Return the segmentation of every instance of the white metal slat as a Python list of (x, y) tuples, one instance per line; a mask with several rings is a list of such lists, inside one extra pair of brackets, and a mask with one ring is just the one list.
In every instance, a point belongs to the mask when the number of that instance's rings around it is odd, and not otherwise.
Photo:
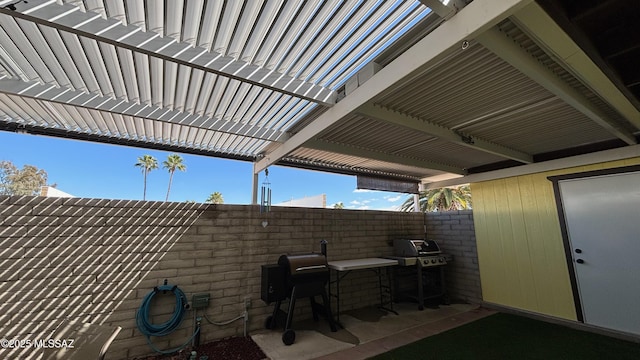
[(295, 125), (304, 118), (315, 109), (317, 108), (317, 105), (313, 103), (308, 103), (306, 106), (297, 113), (293, 115), (291, 119), (288, 122), (283, 128), (283, 131), (288, 131), (290, 127), (291, 127)]
[(115, 47), (109, 44), (98, 42), (99, 49), (107, 71), (111, 85), (114, 91), (115, 98), (120, 99), (127, 99), (127, 95), (122, 73), (118, 59)]
[(112, 136), (122, 137), (126, 136), (126, 131), (121, 131), (123, 130), (116, 121), (116, 117), (117, 118), (122, 116), (117, 115), (107, 116), (109, 113), (101, 111), (91, 111), (91, 116), (99, 126), (104, 126), (105, 132)]
[(188, 127), (188, 131), (185, 135), (185, 146), (195, 148), (197, 148), (195, 141), (197, 135), (200, 129), (196, 127)]
[(45, 27), (39, 29), (43, 37), (43, 41), (47, 44), (47, 47), (52, 53), (55, 58), (48, 62), (53, 73), (58, 68), (57, 63), (60, 66), (59, 71), (62, 73), (55, 75), (61, 87), (68, 87), (68, 88), (81, 90), (87, 92), (89, 91), (84, 80), (75, 65), (76, 63), (72, 57), (74, 55), (78, 56), (78, 49), (75, 49), (75, 54), (73, 54), (74, 49), (69, 49), (64, 42), (57, 30)]
[(199, 90), (197, 101), (195, 106), (194, 113), (203, 116), (208, 116), (206, 112), (208, 104), (211, 98), (211, 95), (215, 85), (218, 76), (210, 73), (204, 75), (203, 82)]
[(164, 61), (163, 91), (163, 107), (174, 110), (177, 76), (178, 64), (171, 62)]
[(217, 116), (217, 109), (220, 98), (222, 97), (227, 86), (230, 80), (228, 77), (217, 77), (210, 97), (208, 101), (207, 106), (205, 113), (207, 117), (213, 118)]
[(183, 13), (184, 1), (169, 1), (165, 3), (165, 7), (166, 5), (164, 17), (165, 17), (165, 32), (166, 36), (171, 37), (179, 41), (182, 41), (181, 37), (182, 33)]
[(278, 49), (275, 47), (282, 43), (280, 41), (284, 35), (291, 20), (303, 4), (302, 2), (287, 1), (278, 16), (270, 30), (257, 56), (258, 61), (263, 64), (263, 67), (272, 70), (278, 70), (274, 68), (277, 64), (279, 59), (274, 59), (273, 55)]
[(123, 25), (127, 25), (127, 19), (126, 15), (125, 6), (122, 0), (104, 0), (105, 8), (106, 13), (108, 18), (119, 20)]
[[(124, 135), (127, 139), (131, 139), (135, 137), (135, 118), (128, 122), (125, 122), (123, 117), (121, 116), (117, 119), (113, 119), (112, 121), (116, 126), (117, 127), (119, 132)], [(105, 116), (104, 113), (103, 116)], [(106, 118), (105, 121), (107, 121)]]
[(86, 11), (86, 9), (83, 0), (58, 0), (58, 4), (63, 4), (61, 3), (72, 5), (77, 7), (82, 11)]
[(163, 133), (163, 124), (164, 123), (156, 121), (152, 123), (152, 126), (150, 126), (153, 130), (150, 134), (148, 133), (154, 141), (159, 141), (157, 140), (162, 139)]
[(377, 34), (371, 34), (359, 41), (359, 45), (350, 52), (353, 54), (357, 54), (358, 58), (350, 64), (342, 62), (341, 66), (335, 66), (325, 77), (329, 79), (333, 78), (333, 80), (325, 84), (328, 88), (334, 88), (351, 77), (364, 61), (377, 52), (380, 47), (396, 35), (398, 31), (409, 24), (413, 19), (419, 15), (421, 11), (413, 10), (410, 15), (405, 16), (401, 22), (394, 24), (394, 18), (389, 18), (378, 26), (381, 27), (390, 28), (385, 35)]
[(128, 101), (138, 103), (140, 98), (137, 85), (138, 81), (132, 52), (129, 50), (120, 48), (116, 48), (116, 53), (117, 53), (121, 71), (122, 72)]
[(350, 31), (356, 24), (360, 18), (359, 14), (371, 11), (374, 5), (373, 1), (363, 3), (357, 2), (347, 2), (334, 18), (317, 38), (317, 42), (313, 47), (317, 49), (305, 56), (303, 68), (305, 69), (299, 77), (315, 82), (315, 75), (327, 60), (330, 57), (335, 54), (337, 50), (344, 42)]
[(124, 121), (125, 119), (125, 124), (131, 124), (132, 127), (133, 125), (133, 130), (129, 133), (133, 134), (134, 138), (140, 140), (144, 140), (146, 134), (145, 133), (145, 120), (141, 118), (136, 117), (131, 119), (130, 121), (126, 121), (126, 117), (123, 117)]
[[(47, 53), (46, 48), (43, 48), (46, 44), (33, 24), (32, 23), (29, 31), (29, 24), (22, 20), (20, 26), (14, 18), (2, 16), (2, 26), (9, 37), (24, 56), (37, 73), (41, 81), (48, 84), (59, 84), (56, 78), (56, 74), (59, 74), (60, 69), (55, 69), (55, 74), (50, 70), (43, 56), (53, 57), (53, 53)], [(22, 26), (26, 26), (28, 33), (23, 32)], [(29, 36), (33, 36), (35, 44), (30, 41)], [(42, 57), (38, 51), (43, 52)], [(60, 80), (69, 81), (64, 78)]]
[(218, 132), (207, 130), (204, 135), (201, 143), (201, 147), (208, 150), (210, 150), (214, 147), (211, 144)]
[(223, 4), (223, 1), (207, 1), (203, 13), (197, 41), (197, 45), (211, 51), (212, 46), (215, 34), (215, 30), (217, 27)]
[(239, 1), (226, 1), (222, 17), (222, 21), (218, 28), (216, 36), (214, 40), (213, 50), (218, 52), (226, 56), (229, 56), (229, 47), (233, 31), (237, 26), (241, 12), (243, 2)]
[(84, 108), (80, 107), (76, 107), (66, 106), (65, 108), (69, 113), (77, 115), (78, 117), (76, 121), (79, 124), (81, 120), (86, 126), (85, 130), (91, 133), (103, 135), (109, 132), (109, 128), (99, 115), (97, 111)]
[(23, 79), (25, 78), (29, 80), (40, 80), (40, 76), (13, 41), (10, 37), (10, 35), (6, 33), (3, 26), (2, 17), (5, 15), (0, 15), (0, 44), (2, 44), (2, 49), (5, 54), (10, 57), (11, 64), (7, 64), (12, 70), (14, 72)]
[(299, 11), (288, 25), (288, 29), (279, 40), (279, 45), (267, 60), (267, 63), (274, 63), (273, 68), (279, 72), (285, 73), (288, 67), (288, 64), (284, 63), (286, 57), (290, 55), (293, 48), (301, 43), (301, 41), (307, 27), (321, 7), (321, 3), (315, 3), (306, 5), (299, 9)]
[(341, 1), (329, 1), (326, 5), (321, 8), (319, 13), (309, 27), (300, 40), (295, 46), (288, 57), (290, 59), (284, 59), (287, 69), (285, 72), (295, 77), (297, 77), (302, 64), (301, 58), (302, 59), (308, 54), (313, 47), (311, 46), (318, 41), (320, 36), (325, 30), (328, 23), (335, 17), (337, 12), (344, 3)]
[(95, 76), (99, 89), (98, 93), (106, 97), (115, 98), (115, 93), (108, 73), (107, 68), (102, 56), (102, 53), (98, 44), (95, 40), (84, 38), (79, 38), (81, 44), (92, 71)]
[(183, 112), (185, 108), (185, 103), (187, 99), (187, 95), (189, 88), (190, 83), (191, 75), (193, 71), (191, 68), (181, 65), (178, 68), (178, 73), (177, 80), (175, 84), (176, 90), (175, 97), (174, 108)]
[(253, 107), (261, 93), (262, 88), (255, 86), (251, 86), (253, 87), (248, 88), (246, 92), (243, 92), (243, 97), (241, 102), (240, 100), (235, 109), (233, 117), (248, 123), (252, 125), (257, 121), (251, 117), (247, 115), (248, 111)]
[(246, 107), (245, 103), (252, 101), (252, 98), (249, 98), (249, 95), (255, 87), (248, 84), (242, 84), (238, 89), (227, 109), (228, 117), (234, 121), (245, 122), (248, 120), (244, 115), (244, 109)]
[(203, 81), (206, 74), (202, 71), (197, 69), (191, 70), (191, 76), (188, 87), (185, 104), (184, 108), (186, 112), (191, 113), (191, 114), (196, 113), (196, 108), (200, 95), (203, 90)]
[(220, 144), (221, 140), (221, 139), (226, 138), (224, 137), (229, 135), (227, 134), (218, 132), (214, 132), (206, 145), (208, 149), (213, 149), (217, 151), (221, 149), (222, 148)]
[(91, 117), (94, 119), (96, 123), (104, 127), (104, 134), (108, 134), (109, 136), (122, 137), (126, 137), (126, 132), (123, 132), (118, 123), (117, 118), (122, 116), (112, 115), (109, 113), (101, 111), (92, 111)]
[(295, 123), (295, 119), (297, 119), (299, 114), (308, 112), (307, 111), (315, 104), (311, 104), (307, 101), (297, 99), (301, 100), (291, 106), (289, 110), (283, 115), (278, 123), (274, 125), (274, 128), (281, 131), (286, 131)]
[(276, 93), (271, 91), (268, 97), (256, 111), (255, 115), (253, 116), (255, 119), (259, 119), (258, 126), (268, 128), (271, 120), (271, 119), (265, 116), (265, 115), (277, 102), (282, 100), (282, 94)]
[(150, 76), (149, 76), (151, 95), (152, 105), (158, 107), (164, 107), (164, 93), (163, 89), (164, 83), (164, 61), (158, 58), (148, 57), (149, 64)]
[(192, 139), (192, 146), (195, 148), (201, 149), (204, 147), (202, 143), (202, 139), (205, 137), (206, 131), (204, 130), (205, 129), (193, 127), (194, 131)]
[(247, 43), (248, 39), (254, 28), (264, 2), (265, 1), (248, 1), (250, 2), (245, 2), (244, 9), (238, 21), (236, 31), (230, 42), (228, 50), (228, 54), (238, 59), (242, 59), (243, 55), (243, 50)]
[(254, 156), (261, 153), (267, 146), (271, 144), (271, 142), (270, 141), (262, 140), (255, 140), (247, 149), (247, 154)]
[(80, 76), (82, 83), (82, 90), (89, 92), (102, 94), (102, 92), (95, 74), (95, 70), (102, 70), (99, 68), (93, 68), (78, 37), (72, 34), (64, 32), (60, 32), (61, 39), (65, 46), (62, 48), (67, 50), (66, 52), (73, 60), (68, 64), (63, 63), (63, 67), (70, 67), (72, 71), (67, 71), (68, 75)]
[(284, 3), (285, 2), (281, 0), (279, 1), (268, 1), (259, 17), (254, 25), (253, 32), (247, 40), (243, 52), (240, 56), (245, 61), (259, 65), (263, 64), (263, 59), (257, 58), (258, 52), (266, 42), (266, 38), (274, 22), (277, 15)]
[(147, 30), (158, 34), (163, 37), (165, 36), (164, 25), (165, 18), (164, 11), (164, 1), (146, 1), (147, 19)]
[[(343, 63), (352, 59), (346, 51), (355, 52), (352, 46), (357, 46), (358, 43), (366, 45), (366, 38), (374, 38), (379, 34), (380, 30), (376, 31), (371, 31), (377, 21), (379, 21), (390, 6), (388, 1), (384, 6), (361, 15), (369, 15), (360, 19), (358, 16), (358, 23), (352, 24), (353, 28), (349, 28), (350, 34), (341, 41), (323, 61), (323, 65), (317, 70), (314, 77), (319, 84), (326, 84), (327, 80), (331, 78), (331, 74), (341, 68)], [(389, 21), (388, 16), (384, 21)]]
[(137, 81), (136, 82), (138, 91), (139, 101), (141, 104), (152, 105), (151, 87), (150, 82), (151, 82), (150, 77), (151, 77), (149, 59), (147, 55), (134, 52), (133, 55)]
[(140, 27), (142, 30), (146, 30), (145, 2), (138, 0), (127, 0), (123, 3), (126, 9), (126, 14), (127, 22), (132, 25)]
[(201, 18), (204, 12), (204, 0), (191, 0), (186, 3), (186, 7), (184, 13), (184, 18), (182, 22), (182, 41), (186, 42), (194, 46), (197, 44), (198, 34), (199, 27), (201, 22)]
[(76, 131), (80, 131), (83, 129), (77, 123), (75, 119), (68, 113), (63, 105), (47, 102), (39, 102), (50, 116), (52, 120), (61, 128), (68, 130)]
[(286, 96), (278, 96), (269, 103), (269, 104), (262, 109), (258, 116), (266, 120), (262, 127), (268, 128), (272, 128), (273, 124), (278, 120), (273, 118), (274, 114), (282, 108), (292, 97)]
[(248, 104), (248, 108), (244, 113), (244, 117), (248, 119), (250, 124), (256, 126), (260, 126), (264, 123), (264, 119), (257, 116), (257, 112), (266, 104), (269, 98), (274, 95), (274, 91), (270, 91), (260, 88), (255, 88), (256, 94), (251, 104)]
[[(15, 102), (21, 98), (14, 96), (9, 96), (0, 93), (0, 98), (3, 99), (3, 106), (0, 110), (8, 116), (16, 121), (21, 120), (28, 122), (36, 120), (18, 104)], [(24, 102), (21, 103), (24, 104)]]
[(229, 108), (240, 87), (247, 86), (251, 85), (241, 83), (237, 81), (229, 81), (228, 85), (224, 91), (218, 105), (216, 112), (221, 118), (227, 121), (234, 121), (230, 117)]
[(83, 2), (83, 6), (81, 6), (81, 9), (86, 12), (94, 12), (99, 14), (103, 17), (102, 18), (106, 19), (106, 12), (103, 1), (101, 0), (84, 0)]

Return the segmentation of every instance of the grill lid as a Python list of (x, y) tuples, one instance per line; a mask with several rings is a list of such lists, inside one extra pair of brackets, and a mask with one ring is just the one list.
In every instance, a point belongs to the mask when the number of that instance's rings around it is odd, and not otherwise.
[(425, 256), (436, 255), (441, 253), (440, 249), (438, 245), (434, 240), (400, 239), (394, 239), (394, 255), (402, 257), (416, 257)]

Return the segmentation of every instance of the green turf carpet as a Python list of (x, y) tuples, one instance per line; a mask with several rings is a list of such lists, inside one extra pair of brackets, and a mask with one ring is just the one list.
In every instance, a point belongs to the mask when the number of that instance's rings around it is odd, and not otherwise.
[(577, 359), (581, 360), (600, 359), (640, 359), (640, 344), (586, 332), (510, 314), (499, 313), (424, 339), (377, 356), (370, 359), (377, 360), (487, 359)]

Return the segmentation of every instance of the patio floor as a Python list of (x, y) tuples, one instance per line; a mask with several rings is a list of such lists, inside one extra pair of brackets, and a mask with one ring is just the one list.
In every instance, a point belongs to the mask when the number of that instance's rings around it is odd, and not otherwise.
[(468, 304), (441, 305), (438, 309), (426, 309), (419, 311), (416, 304), (401, 303), (394, 305), (398, 315), (372, 308), (362, 309), (341, 313), (340, 320), (344, 328), (334, 333), (330, 332), (328, 324), (323, 319), (316, 323), (311, 320), (307, 321), (294, 322), (293, 327), (296, 333), (295, 343), (287, 347), (281, 342), (282, 328), (271, 331), (267, 330), (256, 333), (251, 337), (261, 348), (270, 360), (350, 360), (365, 359), (421, 339), (433, 335), (493, 314), (495, 311)]

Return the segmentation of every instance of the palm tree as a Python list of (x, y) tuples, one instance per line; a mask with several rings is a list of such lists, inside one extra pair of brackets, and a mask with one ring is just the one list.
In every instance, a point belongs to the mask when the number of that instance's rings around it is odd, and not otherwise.
[(344, 205), (343, 202), (339, 202), (333, 205), (334, 210), (335, 209), (344, 209)]
[[(458, 186), (460, 187), (432, 189), (421, 192), (419, 196), (419, 207), (422, 212), (459, 210), (471, 208), (471, 192), (468, 185)], [(414, 207), (414, 197), (412, 196), (401, 205), (401, 210), (408, 212), (413, 211)]]
[(219, 192), (215, 192), (211, 194), (208, 197), (205, 202), (207, 203), (218, 204), (223, 204), (224, 202), (224, 200), (222, 194)]
[(176, 170), (186, 171), (186, 166), (183, 162), (182, 157), (176, 154), (171, 154), (163, 163), (163, 168), (167, 169), (170, 175), (167, 193), (166, 196), (165, 201), (168, 201), (170, 191), (172, 183), (172, 179), (174, 174)]
[(151, 171), (158, 168), (158, 164), (156, 159), (152, 156), (148, 155), (143, 156), (138, 158), (138, 162), (134, 165), (141, 168), (144, 175), (144, 183), (143, 200), (146, 200), (147, 178), (147, 174)]

